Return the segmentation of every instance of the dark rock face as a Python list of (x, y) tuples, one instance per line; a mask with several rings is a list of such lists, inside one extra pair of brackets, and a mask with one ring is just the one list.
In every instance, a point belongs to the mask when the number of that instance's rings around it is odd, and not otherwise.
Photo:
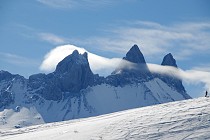
[(94, 80), (94, 77), (92, 72), (90, 69), (87, 57), (87, 53), (85, 53), (82, 55), (79, 54), (77, 50), (76, 49), (73, 53), (65, 58), (60, 62), (58, 64), (56, 68), (55, 74), (58, 79), (58, 84), (59, 82), (62, 91), (77, 92), (78, 92), (82, 89), (87, 88), (88, 85), (92, 85)]
[(146, 64), (146, 62), (143, 55), (140, 50), (138, 46), (137, 45), (133, 45), (135, 46), (131, 46), (133, 47), (127, 52), (126, 57), (122, 58), (125, 60), (129, 61), (133, 63), (144, 64)]
[[(23, 85), (26, 84), (26, 80), (27, 81), (23, 76), (17, 75), (19, 74), (14, 75), (6, 71), (0, 71), (0, 89), (1, 87), (0, 92), (0, 109), (3, 108), (5, 108), (14, 103), (15, 95), (12, 90), (12, 89), (14, 85), (14, 83), (18, 83)], [(21, 94), (20, 91), (19, 93)]]
[[(123, 60), (125, 60), (129, 62), (131, 64), (124, 64), (128, 62), (123, 61), (121, 62), (120, 66), (119, 66), (115, 69), (116, 70), (112, 72), (112, 74), (116, 74), (120, 72), (121, 74), (124, 73), (130, 73), (130, 75), (139, 75), (139, 74), (141, 75), (146, 72), (146, 73), (148, 72), (148, 68), (146, 64), (146, 62), (142, 53), (137, 45), (135, 45), (127, 52), (125, 57), (123, 57)], [(131, 66), (128, 66), (129, 65)]]
[[(192, 98), (186, 93), (186, 91), (182, 83), (182, 80), (179, 79), (175, 77), (166, 75), (160, 75), (160, 79), (164, 81), (166, 83), (171, 87), (178, 91), (178, 92), (183, 93), (181, 94), (185, 97), (184, 98), (188, 99)], [(176, 60), (174, 59), (172, 54), (170, 53), (168, 54), (164, 57), (162, 62), (161, 65), (166, 66), (171, 66), (177, 68), (178, 68), (177, 63), (176, 65)]]
[(35, 93), (38, 93), (36, 94), (40, 95), (44, 98), (48, 100), (61, 100), (62, 98), (62, 93), (58, 85), (56, 78), (53, 73), (47, 75), (43, 74), (39, 74), (31, 75), (29, 78), (29, 93), (34, 91), (35, 89)]
[(47, 75), (43, 74), (36, 74), (29, 77), (29, 86), (31, 87), (31, 91), (33, 89), (37, 89), (37, 93), (43, 97), (48, 100), (61, 100), (63, 96), (63, 93), (68, 92), (70, 93), (68, 94), (78, 93), (82, 89), (88, 88), (86, 87), (93, 85), (94, 81), (94, 76), (89, 66), (89, 63), (87, 57), (87, 53), (82, 54), (84, 55), (79, 54), (77, 50), (75, 50), (72, 54), (66, 57), (60, 62), (58, 64), (56, 68), (55, 72), (51, 73)]
[(126, 56), (122, 59), (131, 62), (131, 64), (127, 64), (127, 65), (131, 65), (130, 68), (125, 67), (126, 65), (124, 61), (123, 60), (121, 66), (125, 65), (124, 67), (118, 66), (115, 71), (112, 72), (112, 75), (108, 76), (106, 79), (106, 83), (107, 83), (114, 86), (123, 86), (127, 84), (143, 82), (148, 81), (148, 77), (152, 77), (150, 72), (148, 69), (146, 62), (142, 53), (137, 45), (134, 45), (126, 54)]
[(1, 91), (0, 92), (0, 108), (8, 106), (14, 102), (14, 97), (12, 93), (8, 91), (4, 90), (3, 90)]
[(176, 61), (173, 57), (171, 53), (168, 54), (164, 57), (162, 62), (161, 65), (166, 66), (170, 66), (177, 67)]
[(1, 70), (0, 73), (0, 81), (3, 80), (9, 80), (13, 78), (14, 76), (10, 73), (6, 71)]
[[(135, 68), (134, 69), (118, 68), (113, 72), (112, 71), (112, 75), (108, 76), (106, 79), (106, 83), (117, 87), (118, 86), (123, 86), (128, 84), (137, 83), (146, 82), (155, 78), (159, 78), (165, 82), (169, 86), (175, 90), (181, 93), (185, 99), (187, 99), (191, 98), (186, 92), (181, 80), (175, 77), (167, 75), (151, 73), (148, 68), (143, 55), (137, 45), (135, 45), (127, 52), (126, 57), (123, 58), (123, 59), (133, 63), (135, 64), (133, 64)], [(176, 68), (177, 68), (176, 60), (173, 57), (171, 53), (170, 53), (165, 56), (161, 65), (166, 66), (172, 66)]]

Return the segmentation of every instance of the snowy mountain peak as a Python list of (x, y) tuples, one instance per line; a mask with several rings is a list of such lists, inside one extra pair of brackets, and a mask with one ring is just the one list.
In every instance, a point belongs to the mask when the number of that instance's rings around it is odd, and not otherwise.
[(170, 66), (177, 67), (176, 60), (174, 59), (172, 54), (170, 53), (168, 54), (164, 57), (162, 62), (161, 65), (166, 66)]
[(132, 46), (132, 48), (127, 52), (126, 57), (123, 58), (123, 59), (134, 63), (145, 64), (146, 62), (142, 53), (137, 45), (135, 44), (136, 45)]

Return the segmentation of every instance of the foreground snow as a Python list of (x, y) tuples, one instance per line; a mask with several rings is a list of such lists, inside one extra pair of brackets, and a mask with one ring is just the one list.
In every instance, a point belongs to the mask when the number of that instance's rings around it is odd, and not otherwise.
[(119, 112), (90, 118), (67, 121), (33, 126), (19, 129), (5, 130), (0, 130), (0, 139), (14, 140), (19, 139), (42, 140), (51, 139), (49, 140), (72, 139), (80, 140), (89, 139), (154, 139), (210, 139), (210, 98), (200, 98), (196, 99), (193, 99), (182, 101), (173, 102), (164, 104), (146, 107), (124, 111)]

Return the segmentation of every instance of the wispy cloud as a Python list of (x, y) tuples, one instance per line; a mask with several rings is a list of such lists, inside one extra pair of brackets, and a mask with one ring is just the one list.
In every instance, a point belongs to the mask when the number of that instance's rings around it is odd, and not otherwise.
[(195, 85), (201, 83), (205, 85), (205, 87), (203, 88), (210, 90), (210, 72), (200, 71), (201, 70), (196, 70), (190, 69), (192, 70), (186, 70), (178, 69), (173, 67), (157, 65), (158, 64), (148, 64), (150, 71), (157, 73), (165, 74), (173, 76), (178, 78), (182, 80), (186, 83), (193, 85)]
[(107, 30), (108, 36), (91, 37), (84, 41), (79, 43), (93, 46), (100, 46), (100, 48), (96, 48), (105, 51), (109, 51), (114, 53), (118, 52), (119, 53), (125, 53), (134, 43), (139, 44), (142, 51), (146, 56), (151, 57), (161, 56), (164, 54), (172, 51), (177, 59), (185, 59), (194, 54), (210, 52), (210, 22), (192, 22), (178, 23), (171, 25), (162, 25), (158, 23), (153, 22), (139, 21), (132, 21), (130, 22), (125, 22), (124, 26), (118, 26)]
[(192, 68), (193, 70), (197, 70), (201, 71), (210, 72), (210, 64), (203, 64)]
[(42, 31), (38, 29), (33, 28), (26, 25), (20, 24), (14, 24), (13, 26), (18, 30), (14, 30), (23, 37), (29, 39), (37, 40), (40, 41), (44, 41), (49, 43), (53, 45), (58, 45), (65, 44), (69, 42), (69, 39), (55, 34), (51, 32), (48, 32)]
[(11, 64), (23, 67), (34, 66), (32, 67), (37, 66), (39, 65), (39, 62), (36, 60), (20, 56), (15, 54), (0, 52), (1, 61), (4, 61)]
[[(45, 41), (54, 45), (61, 45), (65, 44), (70, 43), (76, 44), (81, 46), (92, 47), (92, 49), (109, 52), (121, 54), (125, 54), (130, 48), (133, 44), (139, 44), (140, 48), (144, 55), (148, 58), (156, 58), (164, 55), (171, 51), (177, 60), (183, 59), (187, 59), (196, 54), (210, 54), (210, 22), (190, 22), (178, 23), (170, 25), (164, 25), (154, 22), (140, 21), (122, 22), (123, 26), (118, 26), (116, 25), (104, 31), (108, 34), (101, 36), (91, 36), (85, 39), (79, 38), (72, 38), (64, 37), (54, 34), (56, 33), (45, 32), (29, 28), (29, 29), (24, 26), (24, 29), (29, 31), (29, 35), (41, 41)], [(28, 34), (25, 31), (24, 34)]]
[(63, 37), (61, 37), (51, 33), (38, 33), (38, 36), (41, 40), (46, 41), (52, 44), (56, 44), (55, 45), (67, 43), (67, 39), (66, 39)]
[(45, 5), (55, 8), (71, 8), (74, 4), (75, 2), (72, 0), (36, 0), (39, 2)]
[(102, 5), (108, 5), (113, 3), (113, 1), (111, 0), (78, 0), (80, 1), (76, 0), (36, 0), (39, 2), (50, 7), (60, 9), (69, 9), (83, 6), (88, 7), (94, 7)]

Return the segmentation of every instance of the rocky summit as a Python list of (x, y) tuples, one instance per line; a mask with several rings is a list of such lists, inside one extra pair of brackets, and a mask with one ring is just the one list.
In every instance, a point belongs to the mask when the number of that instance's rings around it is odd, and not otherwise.
[(89, 86), (93, 85), (94, 77), (94, 76), (90, 68), (89, 63), (87, 57), (87, 53), (82, 54), (82, 56), (76, 49), (72, 54), (66, 57), (60, 62), (58, 64), (55, 71), (54, 72), (47, 75), (43, 74), (36, 74), (29, 77), (29, 86), (31, 91), (37, 88), (36, 93), (49, 100), (61, 100), (63, 96), (64, 93), (67, 92), (72, 94), (79, 93), (81, 89), (86, 89), (88, 85)]
[(131, 48), (127, 53), (125, 57), (123, 59), (133, 63), (144, 64), (146, 64), (146, 62), (142, 53), (137, 45), (135, 43), (135, 45), (131, 47)]
[(78, 92), (82, 89), (88, 88), (86, 87), (89, 86), (93, 85), (94, 76), (90, 68), (87, 57), (87, 53), (85, 52), (84, 54), (80, 55), (76, 49), (75, 51), (73, 51), (72, 55), (70, 55), (65, 58), (60, 62), (58, 64), (55, 71), (55, 75), (58, 79), (59, 85), (61, 89), (61, 91), (66, 92)]
[[(186, 92), (181, 80), (173, 76), (164, 75), (160, 75), (160, 79), (162, 80), (169, 85), (170, 85), (179, 92), (183, 94), (182, 95), (186, 98), (190, 98), (190, 97)], [(176, 65), (176, 60), (174, 59), (172, 54), (170, 53), (166, 55), (166, 57), (165, 55), (161, 64), (163, 66), (169, 66), (173, 67), (178, 68), (177, 63)]]
[(173, 57), (171, 53), (170, 53), (165, 56), (164, 57), (162, 62), (161, 65), (165, 66), (169, 66), (178, 67), (176, 63), (176, 61)]

